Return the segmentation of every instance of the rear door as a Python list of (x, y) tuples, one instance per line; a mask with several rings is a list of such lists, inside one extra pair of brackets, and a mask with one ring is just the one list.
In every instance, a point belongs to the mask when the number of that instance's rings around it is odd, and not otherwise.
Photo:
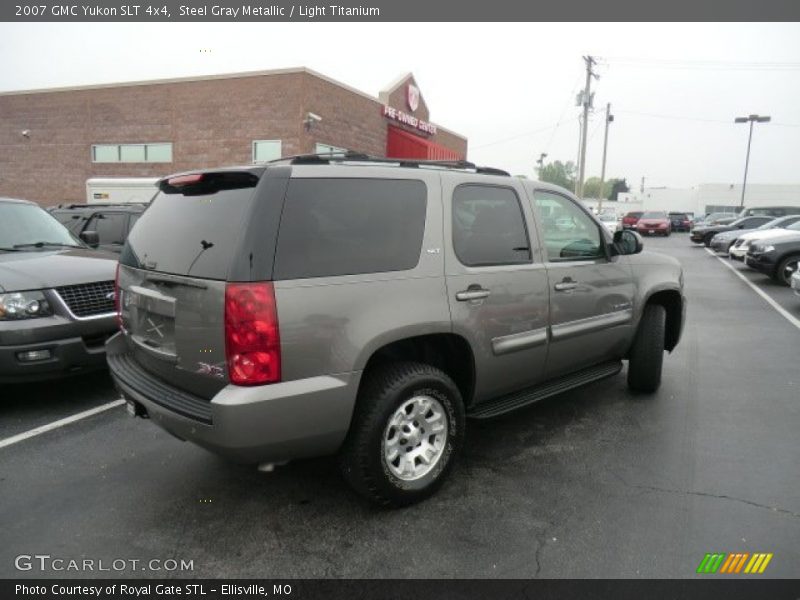
[(152, 374), (199, 396), (210, 398), (228, 382), (224, 332), (224, 307), (226, 280), (236, 276), (238, 260), (250, 265), (270, 265), (250, 272), (239, 272), (238, 278), (269, 279), (272, 255), (267, 258), (258, 255), (259, 249), (270, 244), (247, 246), (255, 233), (266, 239), (277, 223), (255, 210), (258, 176), (249, 172), (226, 172), (222, 174), (204, 174), (203, 182), (176, 187), (163, 186), (130, 234), (121, 255), (119, 279), (124, 330), (130, 351), (137, 363)]
[(564, 194), (549, 190), (537, 189), (533, 193), (533, 202), (543, 242), (550, 295), (550, 345), (546, 369), (547, 378), (556, 377), (612, 359), (620, 358), (630, 343), (632, 328), (634, 285), (630, 266), (624, 257), (611, 257), (607, 255), (607, 234), (578, 201)]
[(476, 175), (472, 178), (443, 172), (445, 255), (447, 291), (454, 331), (471, 342), (476, 362), (476, 401), (480, 401), (534, 384), (543, 377), (547, 348), (548, 291), (546, 274), (532, 224), (530, 207), (517, 179)]

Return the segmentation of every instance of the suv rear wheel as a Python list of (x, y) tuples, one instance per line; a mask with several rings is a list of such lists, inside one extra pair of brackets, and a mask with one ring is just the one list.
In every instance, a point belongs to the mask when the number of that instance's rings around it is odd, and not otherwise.
[(660, 387), (663, 360), (666, 316), (666, 312), (663, 306), (655, 304), (648, 304), (645, 308), (629, 355), (628, 378), (629, 388), (634, 391), (649, 393), (656, 391)]
[(434, 493), (440, 486), (449, 472), (462, 445), (465, 419), (463, 403), (459, 390), (450, 377), (440, 370), (426, 364), (405, 362), (378, 367), (367, 374), (359, 396), (351, 428), (340, 455), (340, 464), (345, 478), (361, 494), (376, 503), (389, 506), (401, 506), (420, 501)]

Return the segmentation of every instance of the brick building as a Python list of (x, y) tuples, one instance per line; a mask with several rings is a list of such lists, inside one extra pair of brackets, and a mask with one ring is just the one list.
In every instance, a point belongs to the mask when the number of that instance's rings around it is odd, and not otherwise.
[(376, 98), (304, 68), (203, 77), (6, 93), (0, 94), (0, 195), (34, 200), (45, 206), (67, 201), (85, 201), (85, 180), (95, 177), (156, 177), (184, 170), (265, 160), (301, 153), (346, 149), (378, 156), (442, 159), (466, 158), (467, 138), (429, 121), (429, 110), (412, 74), (405, 75)]

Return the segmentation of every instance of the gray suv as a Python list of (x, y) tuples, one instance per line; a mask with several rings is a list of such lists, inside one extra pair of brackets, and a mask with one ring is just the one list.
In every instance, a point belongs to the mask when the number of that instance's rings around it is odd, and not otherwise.
[(264, 471), (291, 459), (338, 453), (345, 478), (367, 498), (384, 505), (406, 505), (433, 494), (450, 470), (464, 442), (465, 417), (489, 418), (619, 372), (624, 358), (629, 361), (628, 382), (633, 391), (652, 392), (659, 387), (664, 350), (673, 350), (680, 338), (685, 310), (682, 269), (675, 259), (642, 251), (641, 237), (628, 230), (611, 235), (571, 193), (552, 185), (528, 181), (467, 163), (406, 162), (352, 155), (335, 159), (311, 154), (260, 165), (186, 173), (165, 178), (122, 249), (117, 289), (123, 330), (107, 343), (110, 370), (133, 414), (149, 418), (174, 435), (240, 462), (257, 463)]

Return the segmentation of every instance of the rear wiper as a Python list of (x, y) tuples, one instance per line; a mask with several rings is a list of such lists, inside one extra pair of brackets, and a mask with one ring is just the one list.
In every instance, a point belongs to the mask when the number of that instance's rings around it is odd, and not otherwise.
[(38, 241), (34, 243), (16, 244), (12, 247), (15, 249), (30, 247), (43, 248), (41, 247), (47, 246), (68, 247), (81, 248), (81, 246), (73, 244), (68, 244), (57, 242)]

